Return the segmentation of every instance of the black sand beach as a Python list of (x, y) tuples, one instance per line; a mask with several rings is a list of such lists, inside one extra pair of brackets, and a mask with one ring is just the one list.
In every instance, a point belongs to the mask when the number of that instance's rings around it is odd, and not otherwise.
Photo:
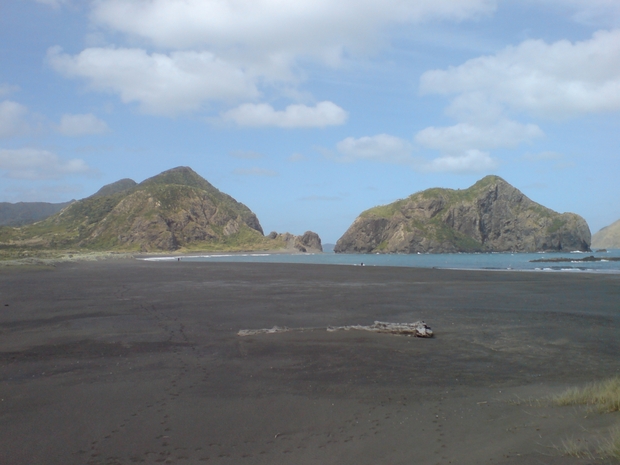
[[(566, 438), (595, 441), (620, 421), (617, 414), (601, 415), (573, 407), (555, 407), (534, 401), (572, 386), (620, 375), (620, 275), (463, 271), (399, 268), (230, 263), (149, 262), (123, 260), (59, 264), (55, 268), (0, 267), (0, 464), (130, 464), (134, 463), (215, 464), (578, 464), (605, 462), (559, 455), (557, 449)], [(293, 328), (324, 328), (330, 325), (369, 324), (376, 320), (395, 322), (427, 321), (436, 335), (431, 340), (362, 332), (328, 332), (323, 329), (239, 337), (237, 330), (287, 326)]]

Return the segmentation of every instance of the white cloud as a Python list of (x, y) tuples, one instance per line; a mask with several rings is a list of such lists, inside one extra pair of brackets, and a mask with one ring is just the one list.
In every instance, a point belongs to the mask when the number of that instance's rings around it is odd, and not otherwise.
[[(93, 90), (118, 94), (124, 103), (137, 103), (143, 112), (162, 115), (172, 115), (198, 111), (212, 101), (229, 101), (255, 100), (259, 95), (258, 86), (271, 87), (282, 98), (300, 94), (296, 87), (304, 76), (297, 63), (310, 59), (331, 66), (339, 66), (345, 56), (374, 54), (384, 43), (380, 33), (393, 24), (410, 24), (433, 20), (461, 21), (490, 14), (495, 10), (497, 0), (419, 0), (408, 2), (400, 0), (344, 0), (337, 2), (325, 0), (97, 0), (92, 3), (91, 21), (104, 32), (123, 33), (129, 36), (129, 43), (156, 47), (161, 53), (149, 53), (143, 48), (89, 48), (74, 56), (61, 53), (59, 48), (51, 49), (48, 56), (52, 67), (65, 76), (85, 79)], [(338, 110), (338, 114), (313, 114), (307, 107), (297, 107), (303, 115), (281, 114), (275, 111), (270, 116), (276, 126), (321, 126), (341, 123), (345, 118), (341, 109), (324, 105), (315, 112)], [(254, 108), (240, 108), (237, 112), (254, 113), (270, 110), (261, 106)], [(246, 114), (247, 118), (242, 124), (263, 125)], [(50, 4), (58, 4), (63, 0), (40, 0)]]
[(435, 159), (427, 163), (419, 165), (417, 169), (421, 171), (432, 172), (445, 172), (459, 174), (483, 172), (489, 172), (497, 167), (497, 163), (488, 153), (477, 150), (468, 150), (463, 155), (455, 156), (443, 156)]
[(79, 159), (62, 160), (55, 154), (49, 151), (29, 148), (24, 148), (20, 149), (0, 149), (0, 170), (5, 171), (8, 178), (37, 180), (44, 179), (53, 179), (76, 174), (87, 174), (93, 171), (83, 160)]
[(206, 46), (212, 49), (241, 53), (250, 51), (277, 60), (293, 54), (318, 55), (328, 62), (337, 59), (344, 48), (357, 49), (374, 46), (377, 31), (390, 23), (413, 23), (433, 19), (443, 19), (459, 21), (492, 13), (496, 6), (496, 0), (420, 0), (412, 1), (392, 0), (341, 0), (337, 2), (329, 0), (298, 0), (294, 1), (272, 0), (101, 0), (96, 2), (92, 15), (93, 20), (114, 30), (147, 39), (159, 46), (174, 48)]
[(271, 106), (267, 104), (244, 104), (223, 114), (223, 119), (227, 121), (232, 121), (241, 126), (275, 126), (284, 128), (305, 127), (323, 127), (333, 125), (340, 125), (345, 123), (348, 117), (348, 113), (340, 107), (329, 101), (319, 102), (315, 107), (311, 107), (301, 104), (288, 105), (284, 111), (277, 111)]
[(62, 116), (60, 124), (56, 129), (62, 134), (68, 136), (77, 136), (99, 134), (106, 133), (109, 129), (106, 123), (92, 114), (76, 114), (74, 115), (66, 114)]
[(0, 83), (0, 97), (2, 97), (19, 90), (18, 86), (11, 85), (4, 83)]
[(416, 142), (428, 148), (434, 149), (449, 153), (454, 152), (460, 152), (470, 149), (490, 149), (502, 147), (514, 147), (529, 140), (543, 136), (543, 133), (539, 127), (533, 124), (523, 124), (513, 121), (503, 119), (493, 125), (478, 125), (467, 123), (461, 123), (448, 127), (429, 127), (419, 132), (415, 137)]
[(411, 161), (411, 154), (413, 150), (412, 144), (405, 140), (397, 137), (386, 134), (380, 134), (373, 136), (366, 136), (358, 138), (349, 137), (337, 143), (337, 149), (342, 155), (340, 161), (350, 162), (357, 160), (372, 160), (381, 162), (396, 163), (407, 163)]
[(245, 74), (243, 70), (220, 59), (210, 52), (179, 51), (168, 54), (153, 53), (149, 54), (140, 49), (118, 48), (89, 48), (74, 56), (62, 53), (60, 47), (53, 47), (48, 52), (48, 60), (55, 70), (68, 77), (83, 78), (88, 80), (92, 89), (118, 94), (124, 103), (137, 102), (144, 113), (164, 115), (174, 115), (184, 112), (196, 111), (212, 100), (226, 101), (258, 97), (258, 91), (251, 77)]
[[(483, 114), (490, 108), (500, 107), (552, 118), (562, 118), (591, 113), (611, 112), (620, 110), (620, 30), (596, 32), (591, 39), (574, 43), (564, 40), (549, 44), (539, 40), (527, 40), (515, 47), (508, 47), (495, 55), (476, 58), (456, 67), (451, 67), (446, 70), (435, 70), (424, 73), (421, 78), (421, 92), (448, 95), (456, 93), (457, 97), (448, 112), (462, 119), (469, 119)], [(486, 101), (487, 105), (475, 106)]]
[(29, 112), (27, 107), (16, 102), (7, 100), (0, 103), (0, 138), (6, 138), (21, 135), (29, 132), (30, 127), (26, 119)]
[(265, 169), (257, 167), (253, 167), (251, 168), (239, 168), (234, 170), (233, 173), (237, 175), (248, 176), (274, 177), (280, 175), (277, 171)]
[(573, 19), (579, 22), (591, 25), (594, 24), (618, 25), (620, 21), (620, 3), (616, 0), (545, 0), (546, 3), (553, 4), (564, 9), (569, 9), (572, 13)]

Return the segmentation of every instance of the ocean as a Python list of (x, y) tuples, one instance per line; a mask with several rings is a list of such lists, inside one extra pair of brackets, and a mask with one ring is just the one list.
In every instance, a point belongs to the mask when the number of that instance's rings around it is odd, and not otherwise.
[[(242, 262), (265, 263), (295, 263), (360, 266), (382, 266), (477, 270), (507, 270), (553, 272), (581, 272), (620, 273), (620, 249), (611, 249), (605, 252), (531, 253), (481, 253), (469, 254), (465, 253), (447, 254), (336, 254), (332, 252), (315, 254), (299, 253), (210, 253), (180, 256), (145, 257), (141, 259), (151, 261), (178, 261)], [(535, 260), (560, 258), (568, 260), (560, 262), (531, 262)], [(579, 261), (587, 257), (594, 257), (598, 261)]]

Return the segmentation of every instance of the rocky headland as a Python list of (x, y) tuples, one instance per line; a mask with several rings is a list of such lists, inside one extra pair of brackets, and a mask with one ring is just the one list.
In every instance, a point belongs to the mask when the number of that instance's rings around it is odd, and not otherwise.
[(436, 188), (422, 191), (388, 205), (372, 208), (362, 213), (338, 241), (334, 250), (337, 253), (436, 253), (477, 252), (520, 252), (590, 250), (591, 234), (586, 221), (578, 215), (571, 213), (558, 213), (531, 200), (500, 177), (488, 175), (467, 189), (457, 190)]

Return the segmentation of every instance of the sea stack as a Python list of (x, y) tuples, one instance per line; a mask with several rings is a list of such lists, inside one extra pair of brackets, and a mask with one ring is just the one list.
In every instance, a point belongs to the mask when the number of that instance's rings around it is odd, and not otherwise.
[(369, 209), (361, 214), (338, 241), (334, 250), (337, 253), (436, 253), (483, 252), (590, 251), (591, 231), (583, 218), (573, 213), (558, 213), (531, 200), (517, 189), (498, 176), (487, 176), (465, 190), (435, 188), (416, 193), (407, 198), (390, 204)]

